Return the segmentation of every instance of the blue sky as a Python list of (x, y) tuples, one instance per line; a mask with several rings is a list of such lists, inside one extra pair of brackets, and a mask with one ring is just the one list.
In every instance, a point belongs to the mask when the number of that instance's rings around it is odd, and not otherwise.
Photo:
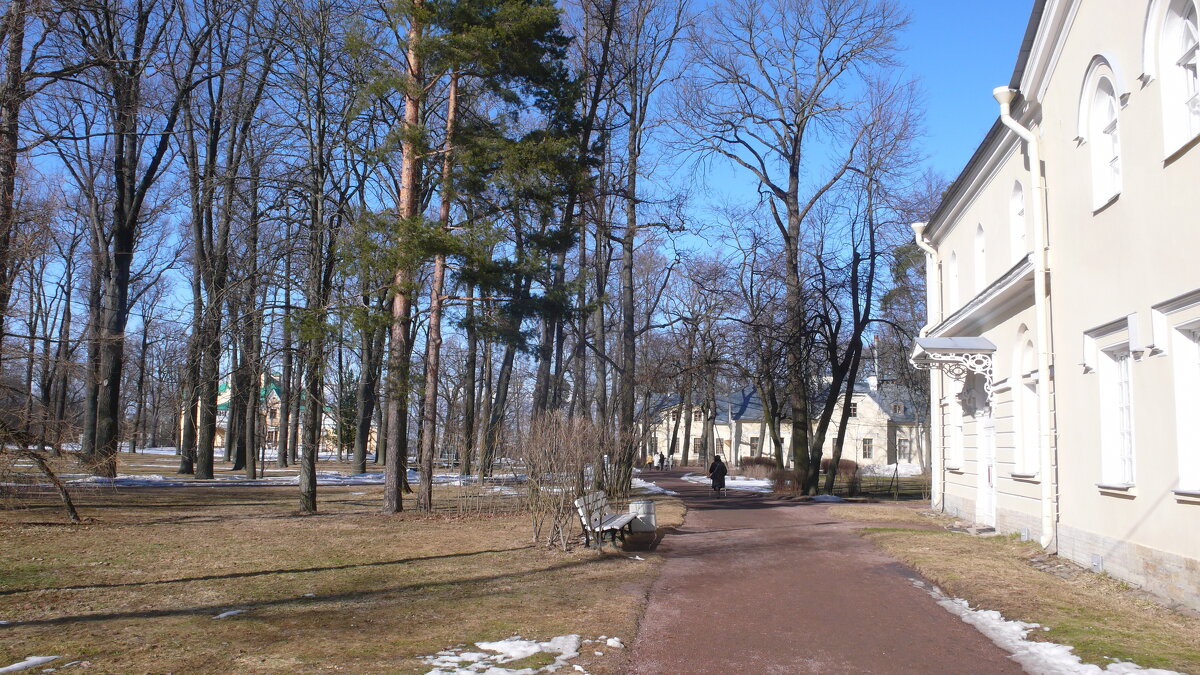
[(996, 118), (998, 107), (991, 95), (992, 88), (1009, 83), (1034, 0), (1002, 0), (996, 3), (977, 0), (904, 0), (912, 14), (912, 22), (902, 41), (907, 47), (902, 57), (912, 75), (919, 79), (926, 94), (926, 130), (925, 153), (929, 155), (928, 164), (948, 179), (956, 177)]
[[(917, 81), (924, 96), (924, 136), (920, 142), (920, 153), (926, 157), (925, 164), (948, 181), (957, 177), (998, 116), (998, 106), (991, 94), (994, 88), (1010, 82), (1034, 0), (1002, 0), (993, 3), (982, 0), (898, 0), (911, 13), (910, 25), (898, 40), (903, 50), (899, 56), (908, 76)], [(747, 172), (722, 159), (705, 163), (689, 227), (704, 228), (703, 223), (716, 224), (723, 220), (716, 214), (723, 205), (748, 206), (758, 201), (756, 183)], [(702, 250), (715, 243), (695, 229), (698, 238), (684, 237), (683, 241)]]

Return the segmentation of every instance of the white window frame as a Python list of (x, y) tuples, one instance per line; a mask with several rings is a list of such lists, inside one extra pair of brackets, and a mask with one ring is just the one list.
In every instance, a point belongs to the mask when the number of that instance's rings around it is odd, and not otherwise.
[(874, 451), (873, 438), (868, 437), (861, 440), (862, 446), (862, 459), (874, 459), (873, 452)]
[(858, 403), (852, 401), (849, 405), (849, 414), (848, 416), (853, 418), (858, 416)]
[(1091, 98), (1088, 116), (1088, 128), (1092, 174), (1093, 209), (1100, 209), (1119, 196), (1122, 186), (1120, 130), (1119, 119), (1119, 103), (1115, 87), (1110, 76), (1100, 75), (1091, 90)]
[(1026, 241), (1026, 211), (1024, 189), (1020, 181), (1014, 181), (1013, 189), (1010, 198), (1010, 228), (1012, 255), (1012, 260), (1015, 264), (1029, 253)]
[(912, 448), (910, 439), (905, 438), (897, 439), (897, 462), (912, 462)]
[(1157, 37), (1157, 56), (1162, 97), (1164, 152), (1168, 157), (1200, 135), (1200, 33), (1197, 20), (1199, 13), (1195, 0), (1172, 0), (1162, 17), (1160, 31)]
[(1127, 341), (1101, 349), (1098, 361), (1100, 388), (1101, 471), (1100, 482), (1101, 487), (1126, 489), (1136, 484), (1136, 447), (1133, 365), (1134, 359)]
[(951, 251), (948, 258), (947, 283), (947, 290), (946, 297), (948, 308), (947, 314), (952, 313), (960, 308), (960, 282), (958, 258), (955, 251)]
[(1013, 474), (1023, 477), (1034, 477), (1040, 472), (1040, 426), (1039, 383), (1036, 371), (1036, 350), (1030, 333), (1023, 325), (1018, 333), (1013, 355), (1013, 374), (1011, 382), (1013, 430), (1014, 464)]
[(1175, 325), (1173, 332), (1172, 358), (1174, 362), (1176, 437), (1178, 472), (1177, 490), (1200, 494), (1200, 437), (1197, 433), (1196, 418), (1200, 410), (1200, 318)]
[(974, 263), (973, 267), (974, 283), (974, 292), (977, 296), (987, 285), (986, 254), (986, 233), (982, 224), (978, 224), (975, 234), (974, 247)]

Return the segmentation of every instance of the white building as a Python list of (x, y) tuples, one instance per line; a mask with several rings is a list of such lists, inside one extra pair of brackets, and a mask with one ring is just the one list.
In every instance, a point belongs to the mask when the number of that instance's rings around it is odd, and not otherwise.
[(913, 226), (927, 255), (929, 324), (915, 346), (914, 363), (932, 368), (934, 501), (945, 510), (1007, 532), (1022, 532), (1063, 556), (1200, 608), (1200, 288), (1200, 81), (1197, 76), (1197, 0), (1037, 0), (1010, 84), (995, 91), (1001, 115), (928, 223)]
[[(682, 461), (684, 440), (690, 433), (689, 460), (692, 464), (708, 464), (714, 451), (735, 467), (742, 457), (775, 456), (775, 449), (766, 424), (761, 403), (752, 387), (727, 396), (718, 396), (713, 418), (714, 444), (709, 449), (702, 446), (706, 411), (693, 406), (690, 430), (681, 418), (683, 407), (676, 399), (660, 402), (647, 442), (647, 450), (651, 455), (666, 454), (672, 449), (671, 436), (675, 436), (675, 463)], [(922, 451), (924, 447), (913, 410), (888, 386), (878, 386), (874, 377), (855, 386), (843, 449), (843, 458), (854, 460), (860, 465), (885, 465), (900, 462), (927, 465)], [(823, 457), (832, 457), (842, 405), (838, 402), (823, 447)], [(785, 463), (791, 468), (791, 421), (786, 415), (780, 423)]]

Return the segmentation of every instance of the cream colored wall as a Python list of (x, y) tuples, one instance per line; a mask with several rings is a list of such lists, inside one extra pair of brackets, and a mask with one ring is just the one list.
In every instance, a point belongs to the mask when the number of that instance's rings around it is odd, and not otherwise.
[[(941, 273), (944, 290), (941, 316), (937, 317), (935, 323), (945, 319), (966, 304), (989, 284), (996, 280), (1011, 268), (1017, 260), (1011, 241), (1010, 199), (1014, 182), (1019, 180), (1025, 190), (1027, 207), (1023, 227), (1026, 243), (1032, 248), (1032, 236), (1029, 200), (1028, 178), (1024, 155), (1011, 139), (1003, 143), (1001, 162), (995, 171), (981, 180), (979, 192), (975, 193), (952, 223), (931, 234), (942, 259)], [(976, 286), (973, 268), (976, 229), (981, 224), (985, 230), (985, 272), (983, 286)], [(959, 269), (958, 292), (959, 302), (951, 307), (950, 274), (948, 262), (951, 252), (957, 252)], [(1029, 251), (1021, 251), (1021, 257)]]
[[(1043, 102), (1047, 180), (1050, 191), (1051, 255), (1060, 464), (1071, 469), (1060, 471), (1063, 524), (1195, 559), (1200, 558), (1200, 536), (1180, 536), (1196, 530), (1200, 505), (1174, 496), (1178, 466), (1172, 354), (1146, 357), (1131, 364), (1135, 444), (1136, 486), (1128, 496), (1102, 492), (1095, 484), (1100, 480), (1099, 385), (1096, 373), (1083, 373), (1083, 332), (1136, 312), (1143, 340), (1150, 337), (1150, 306), (1200, 288), (1200, 267), (1195, 259), (1200, 248), (1200, 147), (1194, 147), (1164, 166), (1160, 79), (1141, 87), (1143, 27), (1148, 3), (1123, 0), (1091, 0), (1081, 5)], [(1117, 201), (1093, 214), (1090, 180), (1088, 145), (1074, 142), (1080, 91), (1089, 62), (1097, 53), (1111, 54), (1130, 94), (1119, 114), (1123, 187)]]
[[(1064, 551), (1084, 563), (1091, 554), (1119, 558), (1123, 577), (1152, 586), (1165, 576), (1176, 579), (1161, 588), (1200, 588), (1200, 499), (1177, 493), (1179, 460), (1175, 349), (1151, 323), (1151, 307), (1200, 289), (1200, 145), (1194, 144), (1164, 162), (1160, 80), (1141, 83), (1143, 35), (1149, 1), (1090, 0), (1072, 3), (1077, 10), (1032, 120), (1040, 139), (1046, 175), (1050, 250), (1053, 374), (1061, 529)], [(1166, 354), (1146, 354), (1131, 364), (1135, 445), (1135, 487), (1127, 491), (1100, 490), (1100, 393), (1097, 373), (1085, 372), (1084, 333), (1134, 314), (1137, 339), (1167, 347)], [(950, 222), (931, 224), (932, 237), (944, 262), (952, 249), (959, 252), (961, 305), (974, 294), (969, 254), (976, 225), (982, 221), (989, 236), (988, 279), (1007, 269), (998, 260), (1012, 260), (1007, 238), (993, 243), (991, 223), (1007, 223), (1012, 182), (1019, 179), (1025, 190), (1027, 228), (1031, 225), (1032, 195), (1022, 151), (1010, 153), (976, 193), (959, 197), (967, 204)], [(1089, 144), (1077, 142), (1080, 97), (1087, 69), (1097, 54), (1106, 54), (1129, 95), (1119, 113), (1123, 185), (1118, 199), (1093, 213)], [(1013, 512), (1015, 522), (1040, 510), (1038, 480), (1011, 479), (1013, 398), (1004, 381), (1012, 373), (1013, 343), (1020, 323), (1035, 331), (1032, 310), (1025, 306), (991, 318), (980, 333), (998, 346), (994, 359), (995, 379), (1001, 383), (994, 402), (1000, 475), (997, 510)], [(948, 438), (940, 412), (953, 402), (949, 378), (934, 374), (935, 445), (935, 499), (950, 506), (974, 504), (977, 464), (972, 444), (974, 429), (969, 417), (964, 424), (965, 456), (960, 470), (937, 474)], [(1029, 80), (1021, 86), (1027, 96), (1041, 90), (1040, 82)], [(1169, 320), (1200, 319), (1199, 306)], [(1120, 331), (1100, 340), (1118, 341), (1129, 337)], [(1032, 231), (1025, 238), (1032, 248)]]

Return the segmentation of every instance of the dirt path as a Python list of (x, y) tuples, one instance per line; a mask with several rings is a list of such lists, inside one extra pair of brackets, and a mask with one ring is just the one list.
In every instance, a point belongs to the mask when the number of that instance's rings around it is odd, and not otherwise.
[(680, 493), (690, 508), (683, 526), (663, 539), (658, 550), (668, 557), (662, 574), (651, 590), (650, 600), (633, 647), (631, 672), (644, 674), (733, 673), (1021, 673), (1020, 667), (983, 635), (938, 606), (926, 592), (913, 586), (914, 573), (854, 533), (851, 525), (830, 517), (824, 505), (775, 501), (731, 490), (727, 498), (715, 499), (708, 487), (680, 481), (681, 471), (644, 473), (641, 477)]

